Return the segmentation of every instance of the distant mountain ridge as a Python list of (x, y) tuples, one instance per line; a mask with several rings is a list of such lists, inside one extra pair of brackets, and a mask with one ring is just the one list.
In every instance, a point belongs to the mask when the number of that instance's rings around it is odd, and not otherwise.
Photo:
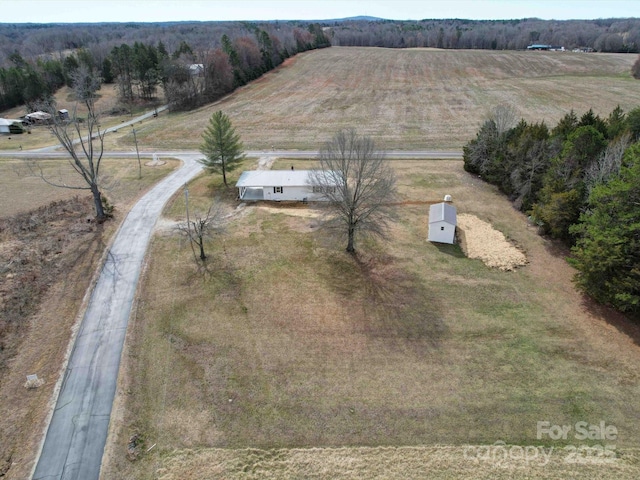
[(350, 17), (335, 19), (319, 20), (319, 22), (337, 22), (358, 21), (387, 21), (387, 19), (377, 17), (369, 16), (352, 16), (354, 17)]

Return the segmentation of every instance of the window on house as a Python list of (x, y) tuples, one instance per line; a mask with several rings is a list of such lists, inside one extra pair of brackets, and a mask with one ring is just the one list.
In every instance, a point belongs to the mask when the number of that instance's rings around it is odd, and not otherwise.
[(283, 187), (279, 186), (281, 187), (273, 187), (273, 193), (278, 193), (282, 194), (283, 192)]
[(441, 226), (441, 231), (444, 231), (445, 229), (445, 227), (443, 226)]

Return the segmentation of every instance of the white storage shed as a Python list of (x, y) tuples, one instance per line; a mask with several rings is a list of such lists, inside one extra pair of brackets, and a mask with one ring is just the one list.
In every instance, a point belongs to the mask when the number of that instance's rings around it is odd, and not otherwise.
[(455, 243), (455, 232), (457, 223), (456, 214), (456, 208), (451, 204), (446, 202), (430, 205), (429, 216), (429, 221), (428, 240), (432, 242), (444, 243), (451, 244)]
[(19, 120), (0, 118), (0, 133), (11, 133), (11, 127), (13, 124), (22, 125), (20, 120)]

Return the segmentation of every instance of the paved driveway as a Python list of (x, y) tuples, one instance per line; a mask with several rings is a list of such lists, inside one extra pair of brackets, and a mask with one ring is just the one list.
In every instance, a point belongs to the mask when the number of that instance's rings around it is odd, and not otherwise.
[(166, 202), (180, 187), (191, 179), (201, 170), (201, 166), (196, 160), (201, 154), (176, 156), (185, 162), (183, 166), (159, 183), (136, 204), (125, 219), (116, 236), (91, 297), (73, 348), (55, 408), (35, 471), (33, 479), (93, 480), (99, 478), (102, 456), (107, 437), (110, 414), (115, 393), (120, 359), (133, 300), (144, 257), (153, 228)]

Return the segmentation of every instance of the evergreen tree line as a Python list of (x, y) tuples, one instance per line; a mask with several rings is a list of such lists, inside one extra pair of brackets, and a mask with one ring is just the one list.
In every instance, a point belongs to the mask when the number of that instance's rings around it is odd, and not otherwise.
[(49, 58), (26, 61), (20, 54), (16, 52), (10, 56), (11, 66), (4, 68), (0, 68), (0, 110), (11, 108), (25, 104), (30, 111), (40, 102), (49, 100), (55, 91), (65, 85), (72, 86), (74, 74), (81, 65), (85, 65), (91, 69), (95, 67), (90, 53), (80, 48), (76, 53), (67, 55), (63, 60)]
[(251, 35), (243, 35), (233, 38), (226, 34), (220, 37), (219, 46), (197, 51), (184, 40), (170, 53), (162, 40), (155, 44), (147, 44), (135, 41), (132, 45), (124, 43), (113, 47), (111, 51), (100, 60), (87, 49), (81, 48), (57, 58), (47, 56), (29, 62), (16, 52), (10, 55), (11, 66), (0, 69), (0, 110), (26, 104), (28, 108), (43, 101), (48, 101), (56, 90), (64, 85), (73, 86), (73, 74), (83, 64), (105, 83), (117, 83), (120, 101), (130, 106), (139, 101), (146, 102), (156, 98), (158, 86), (162, 86), (167, 101), (172, 109), (189, 109), (214, 100), (253, 80), (279, 65), (288, 57), (307, 50), (327, 47), (331, 44), (318, 24), (310, 24), (307, 29), (293, 28), (289, 36), (275, 35), (257, 27), (252, 28)]
[(515, 112), (508, 107), (497, 107), (472, 140), (464, 148), (464, 169), (495, 185), (513, 201), (515, 207), (531, 215), (531, 220), (538, 224), (542, 233), (563, 241), (572, 248), (571, 262), (577, 269), (576, 284), (587, 293), (602, 303), (612, 305), (625, 312), (640, 313), (640, 107), (626, 113), (618, 106), (607, 118), (602, 118), (590, 110), (579, 117), (573, 111), (567, 114), (551, 129), (544, 123), (529, 123), (522, 119), (514, 126)]

